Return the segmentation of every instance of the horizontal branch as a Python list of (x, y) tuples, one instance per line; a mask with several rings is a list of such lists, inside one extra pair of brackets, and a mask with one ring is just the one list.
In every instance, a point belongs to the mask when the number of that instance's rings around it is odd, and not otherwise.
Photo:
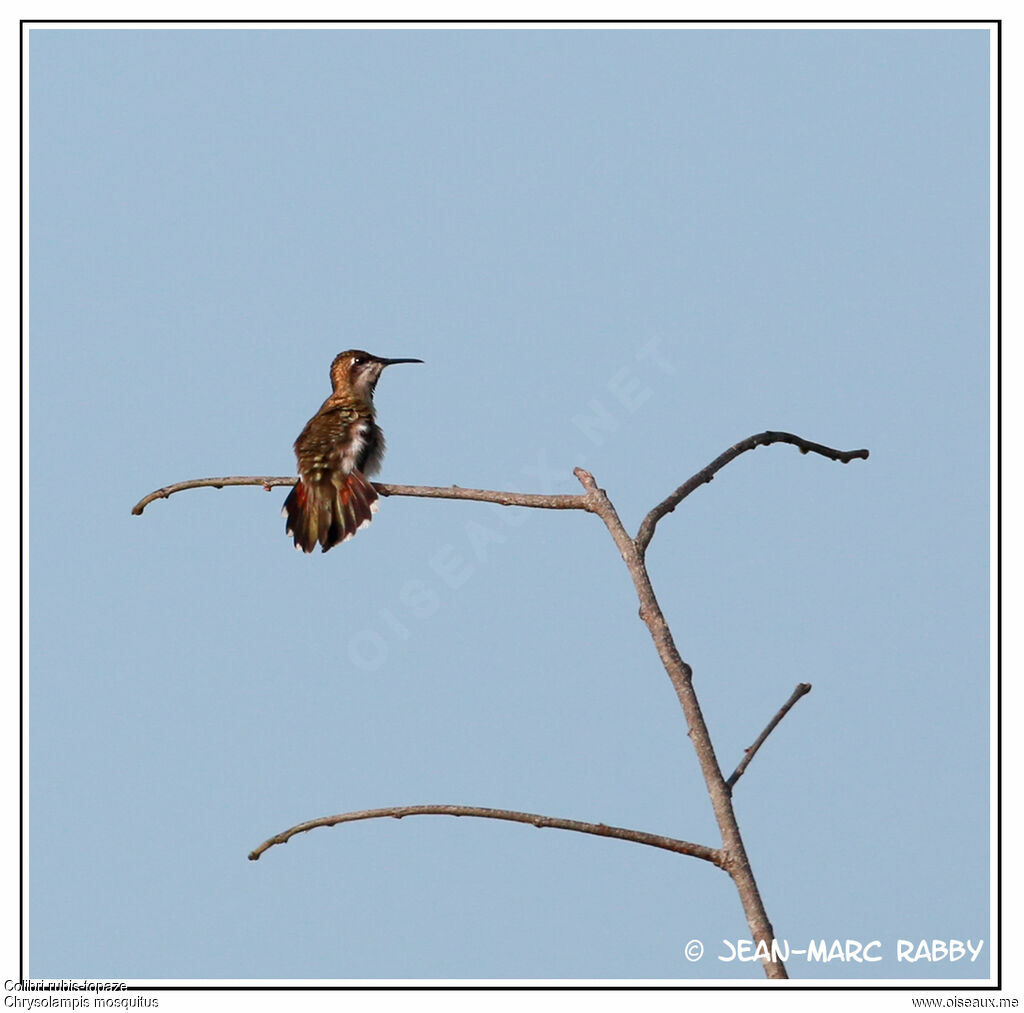
[[(793, 444), (804, 453), (814, 452), (843, 463), (858, 458), (868, 458), (869, 450), (839, 451), (788, 433), (766, 432), (748, 438), (732, 447), (691, 478), (650, 511), (643, 521), (635, 540), (642, 554), (652, 538), (657, 522), (700, 485), (710, 482), (716, 472), (745, 451), (764, 445), (781, 442)], [(380, 496), (400, 496), (488, 502), (502, 505), (546, 509), (576, 509), (595, 512), (596, 502), (592, 496), (560, 494), (546, 495), (463, 488), (458, 486), (436, 487), (373, 483)], [(132, 509), (132, 515), (140, 515), (153, 500), (164, 499), (178, 492), (201, 487), (260, 486), (269, 491), (272, 487), (290, 487), (298, 481), (295, 476), (229, 476), (187, 480), (167, 485), (146, 495)]]
[(690, 478), (650, 511), (644, 519), (638, 531), (635, 541), (641, 555), (645, 552), (654, 534), (655, 528), (660, 519), (674, 510), (680, 502), (696, 489), (712, 480), (715, 474), (744, 452), (776, 443), (787, 443), (798, 447), (803, 454), (814, 453), (844, 464), (856, 459), (868, 459), (869, 450), (841, 451), (809, 441), (790, 433), (767, 431), (752, 436), (734, 445)]
[(320, 818), (301, 823), (269, 839), (249, 854), (249, 859), (254, 861), (273, 846), (286, 843), (294, 836), (321, 827), (329, 827), (343, 823), (388, 817), (399, 818), (416, 815), (442, 815), (474, 817), (530, 824), (539, 828), (548, 827), (624, 840), (698, 858), (723, 867), (724, 857), (720, 850), (678, 839), (602, 824), (596, 824), (509, 810), (459, 805), (432, 805), (428, 804), (382, 808), (350, 812)]
[[(457, 486), (443, 487), (413, 486), (382, 483), (372, 483), (381, 496), (399, 496), (481, 501), (504, 505), (548, 509), (590, 509), (586, 495), (555, 495), (529, 494), (491, 490), (469, 489)], [(297, 477), (231, 476), (227, 477), (194, 479), (168, 485), (152, 492), (141, 499), (132, 509), (132, 515), (141, 515), (148, 504), (158, 499), (165, 499), (177, 492), (202, 487), (222, 488), (228, 486), (261, 486), (269, 491), (273, 487), (291, 487), (298, 481)]]
[(219, 489), (228, 486), (261, 486), (268, 491), (274, 486), (292, 486), (298, 480), (294, 477), (271, 477), (232, 476), (219, 478), (205, 478), (182, 481), (165, 486), (152, 492), (141, 499), (132, 509), (132, 515), (141, 515), (147, 505), (158, 499), (165, 499), (175, 493), (193, 488), (210, 487)]
[(457, 486), (441, 487), (415, 486), (380, 483), (372, 483), (381, 496), (400, 496), (480, 501), (503, 505), (547, 509), (572, 509), (591, 510), (587, 496), (564, 494), (533, 494), (465, 488)]
[(726, 785), (731, 791), (738, 780), (743, 774), (756, 753), (774, 729), (799, 699), (811, 691), (812, 687), (810, 683), (799, 683), (793, 693), (768, 724), (752, 745), (745, 750), (744, 756), (734, 771), (726, 781)]

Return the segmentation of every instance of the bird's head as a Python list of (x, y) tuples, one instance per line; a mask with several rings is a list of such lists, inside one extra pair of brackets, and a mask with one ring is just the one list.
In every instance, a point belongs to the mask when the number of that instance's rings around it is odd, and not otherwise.
[(422, 363), (423, 360), (411, 358), (382, 358), (361, 350), (356, 349), (343, 352), (336, 356), (331, 365), (331, 380), (334, 391), (348, 390), (362, 397), (370, 398), (383, 369), (389, 365), (403, 363)]

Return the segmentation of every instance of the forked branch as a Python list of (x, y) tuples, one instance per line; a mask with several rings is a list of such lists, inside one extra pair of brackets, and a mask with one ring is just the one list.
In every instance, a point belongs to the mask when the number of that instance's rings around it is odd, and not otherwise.
[[(868, 450), (841, 451), (808, 441), (789, 433), (769, 431), (751, 436), (730, 448), (687, 481), (647, 514), (635, 539), (642, 553), (651, 540), (658, 520), (675, 509), (678, 504), (698, 487), (711, 481), (715, 473), (741, 454), (756, 447), (781, 442), (790, 443), (800, 448), (802, 453), (813, 452), (843, 463), (870, 456)], [(374, 483), (379, 495), (481, 501), (502, 505), (546, 509), (579, 509), (593, 511), (586, 495), (548, 495), (465, 488), (457, 486), (437, 487)], [(269, 491), (272, 487), (289, 487), (297, 482), (296, 476), (229, 476), (187, 480), (167, 485), (144, 496), (131, 510), (132, 515), (141, 515), (148, 504), (158, 499), (165, 499), (178, 492), (201, 487), (221, 488), (232, 486), (260, 486)]]
[[(703, 859), (727, 871), (737, 888), (754, 942), (770, 955), (774, 934), (755, 881), (733, 808), (732, 789), (759, 748), (796, 701), (810, 690), (809, 684), (800, 684), (748, 751), (728, 780), (722, 774), (692, 681), (692, 669), (680, 656), (657, 600), (645, 564), (645, 554), (659, 520), (740, 454), (764, 445), (789, 442), (805, 453), (815, 453), (843, 463), (868, 457), (868, 450), (839, 451), (788, 433), (768, 431), (737, 443), (685, 482), (646, 515), (635, 538), (629, 536), (609, 498), (589, 472), (578, 468), (574, 470), (585, 491), (579, 495), (539, 495), (475, 489), (374, 484), (380, 495), (469, 500), (540, 509), (576, 509), (597, 514), (605, 524), (630, 573), (640, 605), (640, 617), (644, 621), (682, 707), (722, 838), (722, 847), (715, 848), (628, 829), (507, 810), (451, 805), (417, 805), (350, 812), (306, 821), (269, 839), (248, 855), (254, 861), (267, 849), (315, 828), (368, 819), (433, 814), (499, 819), (622, 839)], [(268, 488), (292, 485), (297, 479), (289, 477), (238, 477), (197, 479), (166, 486), (141, 499), (131, 512), (140, 515), (150, 502), (189, 488), (256, 485)], [(767, 954), (761, 961), (769, 978), (787, 978), (783, 962)]]

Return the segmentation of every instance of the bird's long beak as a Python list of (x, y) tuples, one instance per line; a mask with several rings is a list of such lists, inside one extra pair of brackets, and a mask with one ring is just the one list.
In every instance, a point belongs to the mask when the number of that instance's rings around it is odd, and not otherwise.
[(388, 366), (393, 364), (408, 363), (423, 363), (423, 360), (412, 358), (381, 358), (377, 361), (382, 362), (382, 366)]

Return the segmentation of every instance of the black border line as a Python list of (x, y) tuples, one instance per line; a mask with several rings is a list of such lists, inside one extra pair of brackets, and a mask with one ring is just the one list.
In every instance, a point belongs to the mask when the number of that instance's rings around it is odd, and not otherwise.
[(24, 693), (26, 675), (24, 634), (25, 622), (25, 563), (24, 508), (26, 456), (24, 435), (25, 417), (24, 392), (25, 322), (24, 312), (25, 270), (25, 176), (24, 172), (25, 128), (25, 63), (24, 56), (25, 30), (19, 27), (19, 251), (19, 495), (19, 686), (18, 690), (19, 712), (19, 749), (18, 772), (19, 826), (18, 855), (19, 941), (18, 962), (19, 978), (24, 978), (25, 852), (24, 845), (25, 781), (24, 728), (26, 719)]
[[(194, 25), (378, 24), (547, 25), (641, 24), (662, 25), (687, 24), (792, 24), (810, 27), (823, 24), (982, 25), (996, 28), (996, 146), (996, 188), (994, 207), (990, 193), (990, 211), (996, 227), (996, 253), (995, 274), (996, 296), (996, 381), (994, 393), (996, 398), (996, 707), (996, 784), (996, 918), (998, 931), (995, 984), (944, 985), (804, 984), (805, 979), (792, 979), (782, 989), (801, 991), (934, 991), (949, 992), (1002, 990), (1003, 903), (1002, 896), (1002, 390), (1002, 19), (716, 19), (193, 19), (54, 19), (19, 19), (19, 421), (19, 921), (19, 978), (24, 980), (24, 801), (24, 607), (24, 503), (26, 459), (24, 441), (24, 230), (25, 65), (24, 40), (30, 26), (51, 24)], [(468, 984), (408, 985), (126, 985), (129, 992), (347, 991), (761, 991), (781, 987), (764, 984), (755, 985), (726, 983), (720, 984), (626, 985), (488, 985)], [(40, 989), (38, 995), (81, 995), (90, 993)]]
[(996, 265), (990, 265), (990, 287), (992, 282), (991, 271), (995, 270), (996, 300), (996, 378), (994, 395), (996, 399), (996, 559), (996, 602), (989, 605), (996, 610), (996, 713), (995, 728), (989, 730), (996, 735), (996, 822), (996, 902), (998, 945), (996, 982), (1002, 986), (1003, 903), (1002, 874), (1002, 572), (1002, 279), (1002, 22), (1001, 18), (996, 24), (996, 90), (995, 101), (996, 151), (996, 188), (994, 208), (990, 206), (996, 229)]

